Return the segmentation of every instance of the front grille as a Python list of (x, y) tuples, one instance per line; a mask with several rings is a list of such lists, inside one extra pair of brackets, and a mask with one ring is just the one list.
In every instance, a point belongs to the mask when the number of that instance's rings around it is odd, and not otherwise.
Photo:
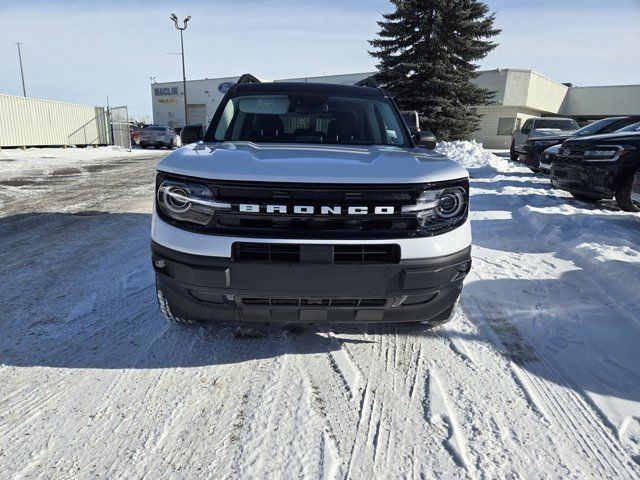
[[(373, 264), (378, 263), (388, 264), (399, 263), (401, 254), (399, 244), (369, 244), (345, 245), (339, 244), (337, 245), (322, 245), (331, 250), (330, 255), (332, 262), (338, 264), (369, 263)], [(232, 247), (232, 257), (234, 261), (249, 262), (259, 261), (273, 263), (281, 262), (288, 263), (299, 263), (301, 259), (301, 251), (306, 245), (290, 244), (257, 243), (235, 242)]]
[[(239, 212), (235, 209), (230, 212), (219, 212), (214, 219), (215, 226), (226, 232), (240, 235), (283, 236), (302, 238), (334, 237), (357, 238), (382, 238), (390, 236), (396, 232), (409, 236), (418, 230), (419, 226), (415, 214), (401, 214), (401, 207), (415, 202), (424, 187), (410, 186), (401, 187), (385, 186), (341, 186), (269, 184), (250, 184), (236, 185), (216, 183), (210, 186), (217, 200), (234, 205), (245, 204), (253, 204), (260, 205), (260, 213)], [(342, 208), (342, 214), (321, 215), (315, 214), (293, 214), (293, 207), (297, 205), (312, 206), (317, 210), (323, 205)], [(372, 212), (375, 206), (385, 206), (394, 207), (395, 213), (386, 215), (367, 214), (351, 215), (345, 213), (350, 206), (364, 206)], [(264, 213), (264, 205), (282, 205), (287, 207), (287, 213)]]
[[(179, 227), (210, 234), (260, 238), (351, 239), (373, 239), (402, 238), (437, 235), (443, 233), (437, 226), (426, 229), (420, 226), (416, 213), (402, 211), (403, 206), (414, 204), (425, 189), (433, 188), (462, 187), (468, 191), (468, 180), (462, 179), (434, 184), (385, 185), (357, 184), (298, 184), (286, 183), (211, 181), (207, 184), (218, 202), (232, 205), (230, 210), (218, 209), (208, 225), (200, 226), (177, 222), (166, 216), (161, 209), (157, 212), (163, 219)], [(467, 219), (466, 210), (464, 215), (445, 227), (450, 230), (462, 224)], [(173, 176), (171, 177), (200, 183), (201, 179)], [(158, 174), (158, 185), (166, 178), (164, 174)], [(240, 205), (251, 206), (250, 210), (240, 211)], [(277, 211), (267, 212), (267, 206), (278, 207)], [(349, 212), (349, 207), (362, 209), (357, 212)], [(322, 206), (332, 211), (322, 213)], [(305, 209), (296, 211), (294, 207)], [(381, 210), (376, 213), (376, 206)]]
[(583, 145), (575, 144), (576, 145), (562, 146), (560, 149), (557, 156), (556, 155), (556, 160), (567, 162), (574, 162), (583, 158), (587, 148)]
[(389, 303), (389, 299), (383, 298), (359, 298), (343, 297), (331, 298), (309, 297), (242, 297), (239, 300), (242, 305), (251, 306), (288, 307), (384, 307)]

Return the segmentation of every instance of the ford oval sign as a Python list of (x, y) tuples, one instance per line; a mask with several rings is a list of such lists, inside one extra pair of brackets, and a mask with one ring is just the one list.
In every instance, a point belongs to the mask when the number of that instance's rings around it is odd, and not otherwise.
[(225, 93), (230, 89), (233, 84), (232, 82), (224, 82), (220, 84), (219, 83), (218, 89), (221, 93)]

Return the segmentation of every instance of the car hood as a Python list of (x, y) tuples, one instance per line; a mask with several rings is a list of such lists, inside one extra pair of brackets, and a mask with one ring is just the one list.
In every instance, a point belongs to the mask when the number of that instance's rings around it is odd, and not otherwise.
[(392, 146), (354, 146), (298, 144), (258, 144), (250, 142), (224, 142), (215, 144), (193, 144), (178, 149), (160, 161), (157, 166), (158, 171), (193, 177), (217, 180), (317, 183), (373, 183), (378, 184), (438, 182), (468, 177), (468, 172), (456, 162), (439, 153), (419, 148), (409, 149)]
[(531, 132), (529, 139), (533, 140), (541, 138), (548, 139), (555, 139), (556, 137), (564, 139), (570, 138), (572, 133), (573, 133), (577, 130), (571, 130), (549, 129), (538, 129)]
[(614, 132), (614, 133), (586, 136), (569, 140), (567, 142), (571, 144), (582, 143), (596, 144), (606, 142), (611, 142), (615, 141), (617, 142), (628, 141), (636, 145), (640, 145), (640, 132)]
[(556, 141), (561, 142), (570, 138), (573, 136), (569, 133), (565, 133), (567, 134), (559, 135), (548, 135), (536, 137), (531, 137), (528, 142), (533, 142), (537, 140), (552, 141)]

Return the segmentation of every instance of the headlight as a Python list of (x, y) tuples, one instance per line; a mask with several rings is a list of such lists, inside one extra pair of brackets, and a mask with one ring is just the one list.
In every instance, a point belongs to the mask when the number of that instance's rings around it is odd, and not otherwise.
[(407, 205), (402, 207), (402, 213), (415, 213), (420, 227), (430, 232), (441, 232), (443, 229), (448, 230), (456, 227), (466, 219), (468, 211), (468, 190), (461, 186), (447, 188), (430, 190), (424, 191), (417, 200), (415, 205)]
[(584, 157), (588, 158), (607, 159), (612, 159), (618, 155), (620, 149), (613, 147), (608, 147), (600, 148), (596, 147), (596, 149), (592, 150), (588, 150), (584, 152)]
[(556, 140), (538, 140), (540, 141), (535, 141), (533, 142), (535, 146), (551, 146), (561, 143)]
[(164, 180), (159, 187), (157, 193), (157, 203), (162, 213), (171, 219), (203, 225), (207, 225), (211, 221), (216, 210), (232, 208), (230, 204), (216, 201), (210, 189), (205, 185), (183, 181), (175, 180)]

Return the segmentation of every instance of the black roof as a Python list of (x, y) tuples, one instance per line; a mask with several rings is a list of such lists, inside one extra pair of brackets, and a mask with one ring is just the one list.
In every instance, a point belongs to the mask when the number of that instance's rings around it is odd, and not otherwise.
[(305, 82), (265, 82), (263, 83), (243, 83), (235, 84), (230, 91), (233, 93), (309, 93), (343, 95), (380, 98), (385, 96), (384, 91), (378, 88), (338, 84)]

